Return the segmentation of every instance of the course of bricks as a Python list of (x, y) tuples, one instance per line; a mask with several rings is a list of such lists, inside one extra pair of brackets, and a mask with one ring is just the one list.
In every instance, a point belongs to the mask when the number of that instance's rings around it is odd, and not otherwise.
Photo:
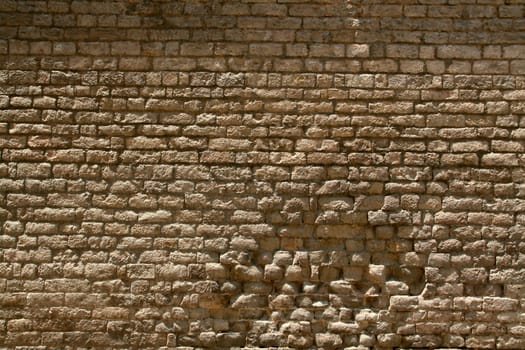
[(302, 349), (484, 348), (525, 349), (525, 4), (520, 0), (36, 0), (0, 0), (0, 348), (5, 349), (184, 349), (279, 348)]

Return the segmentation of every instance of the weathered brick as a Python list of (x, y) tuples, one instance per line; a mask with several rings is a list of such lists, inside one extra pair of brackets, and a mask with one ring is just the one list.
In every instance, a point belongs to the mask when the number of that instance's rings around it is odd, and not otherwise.
[(111, 279), (115, 277), (116, 268), (117, 267), (111, 264), (99, 263), (88, 263), (85, 267), (85, 274), (88, 279), (93, 280), (107, 279)]
[(154, 279), (155, 277), (155, 265), (151, 264), (131, 264), (127, 266), (127, 274), (129, 278), (134, 279)]
[(442, 46), (437, 46), (437, 58), (452, 59), (456, 58), (463, 59), (477, 59), (481, 58), (481, 52), (479, 48), (475, 46), (461, 45), (446, 45)]

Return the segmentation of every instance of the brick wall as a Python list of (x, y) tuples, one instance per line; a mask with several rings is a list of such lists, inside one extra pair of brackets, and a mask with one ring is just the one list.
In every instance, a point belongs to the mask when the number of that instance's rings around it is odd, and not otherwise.
[(274, 347), (334, 349), (466, 347), (512, 349), (525, 348), (525, 152), (525, 9), (521, 0), (241, 0), (215, 1), (133, 0), (1, 0), (0, 9), (0, 347), (10, 349), (145, 348), (193, 348)]

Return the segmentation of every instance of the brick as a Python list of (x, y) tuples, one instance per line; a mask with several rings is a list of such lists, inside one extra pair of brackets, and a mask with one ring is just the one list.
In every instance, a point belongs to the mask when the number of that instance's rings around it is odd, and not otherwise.
[(253, 4), (251, 7), (251, 12), (253, 15), (272, 16), (285, 16), (287, 12), (287, 8), (285, 5), (279, 4)]
[(180, 48), (181, 52), (181, 55), (186, 56), (204, 56), (211, 55), (213, 52), (213, 44), (209, 44), (201, 43), (203, 44), (191, 43), (183, 43)]
[(509, 71), (509, 66), (507, 62), (491, 61), (476, 61), (473, 65), (473, 74), (507, 74)]
[(309, 50), (309, 55), (313, 57), (345, 57), (345, 49), (344, 45), (317, 44), (313, 45), (310, 45)]
[(391, 45), (387, 45), (386, 48), (386, 57), (401, 58), (418, 58), (419, 56), (419, 51), (418, 46), (414, 45), (405, 45), (393, 44)]
[(369, 57), (370, 51), (369, 45), (363, 44), (348, 44), (346, 47), (346, 57), (352, 58), (357, 57), (362, 57), (360, 58)]
[(127, 274), (129, 278), (134, 279), (154, 279), (155, 277), (155, 266), (152, 264), (130, 264), (129, 266), (128, 264)]
[(491, 153), (483, 156), (481, 160), (482, 165), (495, 166), (517, 166), (519, 162), (515, 154), (495, 153)]
[(85, 274), (88, 279), (92, 280), (111, 279), (115, 277), (116, 270), (116, 266), (111, 264), (97, 263), (88, 263), (85, 267)]
[(367, 8), (365, 8), (365, 11), (367, 11), (369, 16), (374, 17), (401, 17), (402, 15), (402, 6), (398, 5), (372, 5)]
[(481, 58), (481, 53), (480, 49), (474, 46), (460, 45), (446, 45), (442, 46), (437, 46), (437, 58), (452, 59), (456, 58), (461, 59), (477, 59)]
[(497, 312), (515, 310), (518, 304), (517, 300), (514, 300), (509, 298), (489, 297), (485, 297), (483, 300), (483, 309), (487, 311), (492, 311)]

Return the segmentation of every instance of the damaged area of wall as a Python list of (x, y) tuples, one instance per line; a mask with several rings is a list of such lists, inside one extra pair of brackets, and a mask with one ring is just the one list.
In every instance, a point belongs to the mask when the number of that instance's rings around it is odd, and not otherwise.
[(0, 11), (0, 347), (8, 349), (151, 349), (310, 348), (326, 349), (469, 348), (525, 349), (524, 307), (525, 273), (525, 112), (525, 5), (517, 1), (489, 0), (242, 0), (215, 1), (125, 0), (1, 0)]

